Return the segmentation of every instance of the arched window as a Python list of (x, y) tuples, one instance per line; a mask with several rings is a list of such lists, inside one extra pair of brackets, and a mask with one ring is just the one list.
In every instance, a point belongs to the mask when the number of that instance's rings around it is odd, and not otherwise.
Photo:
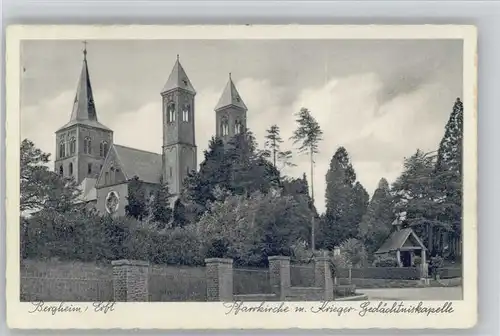
[(73, 164), (71, 163), (69, 163), (69, 175), (72, 176), (73, 174)]
[(71, 155), (75, 154), (76, 148), (76, 140), (73, 136), (70, 140), (70, 155)]
[(227, 119), (223, 119), (221, 125), (221, 130), (222, 136), (227, 136), (229, 133), (229, 127)]
[(238, 134), (242, 132), (242, 125), (240, 121), (236, 121), (235, 126), (235, 134)]
[(61, 142), (60, 140), (59, 149), (59, 156), (62, 157), (60, 158), (65, 157), (65, 144), (63, 139)]
[(185, 122), (189, 122), (190, 106), (189, 104), (185, 104), (182, 112), (183, 117), (183, 121)]
[(64, 172), (62, 164), (59, 169), (59, 174), (62, 176), (64, 176)]
[(175, 103), (173, 102), (169, 102), (167, 108), (167, 122), (171, 123), (174, 122), (175, 122), (176, 118), (175, 107)]
[(89, 137), (85, 137), (84, 140), (84, 153), (87, 154), (91, 154), (91, 139)]
[(105, 172), (105, 183), (106, 185), (109, 184), (109, 172)]
[(115, 183), (115, 169), (116, 168), (112, 167), (110, 169), (110, 181), (111, 183)]
[(92, 163), (88, 163), (88, 175), (91, 175), (92, 173)]
[(172, 167), (169, 167), (169, 174), (171, 178), (173, 175)]

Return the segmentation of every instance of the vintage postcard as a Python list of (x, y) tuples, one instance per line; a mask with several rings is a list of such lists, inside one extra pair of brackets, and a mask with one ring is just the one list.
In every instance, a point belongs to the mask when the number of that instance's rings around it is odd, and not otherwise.
[(192, 329), (469, 328), (477, 321), (477, 190), (476, 29), (472, 26), (288, 26), (9, 26), (7, 33), (7, 195), (7, 317), (10, 328)]

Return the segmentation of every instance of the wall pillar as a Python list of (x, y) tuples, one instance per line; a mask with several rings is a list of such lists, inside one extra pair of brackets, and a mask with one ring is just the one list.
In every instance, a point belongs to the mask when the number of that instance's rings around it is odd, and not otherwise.
[(291, 283), (290, 268), (290, 257), (282, 256), (271, 256), (267, 258), (269, 262), (270, 280), (271, 286), (273, 293), (277, 295), (281, 301), (284, 301), (290, 292)]
[(424, 247), (421, 251), (421, 268), (422, 266), (421, 273), (421, 278), (428, 278), (429, 274), (428, 273), (428, 267), (425, 248)]
[(118, 260), (112, 261), (113, 273), (114, 300), (118, 302), (145, 302), (149, 301), (148, 283), (149, 275), (149, 262), (134, 260)]
[(205, 259), (206, 267), (207, 295), (207, 301), (217, 301), (226, 302), (233, 301), (233, 259), (217, 258)]
[(324, 289), (324, 300), (331, 300), (334, 298), (333, 287), (333, 280), (331, 274), (330, 266), (329, 262), (329, 258), (324, 256), (314, 257), (315, 267), (315, 283), (316, 287), (320, 287)]
[(396, 251), (396, 258), (398, 265), (398, 267), (402, 267), (401, 256), (401, 252), (398, 248)]

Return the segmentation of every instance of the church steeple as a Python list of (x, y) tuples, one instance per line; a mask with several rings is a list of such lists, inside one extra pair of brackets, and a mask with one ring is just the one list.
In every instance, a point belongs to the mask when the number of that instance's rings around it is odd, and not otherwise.
[(192, 94), (196, 94), (196, 92), (188, 77), (179, 60), (179, 55), (177, 55), (176, 63), (175, 63), (173, 68), (168, 79), (161, 92), (163, 94), (173, 90), (179, 89), (187, 91)]
[(54, 168), (60, 174), (64, 176), (73, 178), (77, 183), (81, 183), (84, 179), (88, 178), (95, 179), (99, 174), (109, 149), (113, 142), (113, 133), (109, 128), (98, 122), (96, 110), (87, 62), (87, 54), (86, 41), (83, 53), (83, 63), (73, 104), (70, 121), (56, 131), (56, 155)]
[(97, 114), (93, 94), (87, 62), (87, 53), (86, 42), (84, 42), (85, 46), (83, 52), (83, 62), (81, 71), (73, 104), (73, 107), (69, 123), (63, 126), (61, 129), (66, 128), (75, 124), (85, 124), (107, 130), (110, 129), (98, 122)]
[(216, 111), (222, 109), (232, 106), (242, 109), (246, 111), (247, 108), (240, 96), (233, 82), (231, 77), (231, 73), (229, 73), (229, 79), (217, 104), (215, 108)]
[(235, 134), (240, 134), (246, 130), (246, 116), (247, 108), (236, 87), (231, 77), (231, 72), (229, 75), (229, 79), (215, 108), (216, 116), (216, 136), (221, 138), (226, 144)]
[(196, 92), (181, 64), (178, 55), (176, 61), (168, 79), (161, 92), (163, 111), (163, 181), (168, 183), (170, 192), (176, 197), (181, 194), (183, 186), (183, 181), (189, 173), (197, 168), (197, 151), (195, 137), (195, 100)]

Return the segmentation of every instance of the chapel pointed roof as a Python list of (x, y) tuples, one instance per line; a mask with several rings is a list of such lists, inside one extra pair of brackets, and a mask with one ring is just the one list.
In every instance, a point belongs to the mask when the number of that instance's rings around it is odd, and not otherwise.
[(73, 108), (69, 122), (58, 130), (61, 130), (76, 124), (81, 124), (110, 131), (110, 129), (102, 124), (98, 121), (91, 82), (87, 62), (87, 51), (85, 46), (83, 53), (84, 56), (82, 68), (73, 104)]
[(233, 106), (237, 107), (246, 111), (247, 108), (236, 88), (236, 87), (231, 77), (231, 72), (229, 75), (229, 79), (217, 104), (215, 108), (216, 111), (222, 109), (226, 107)]
[(176, 89), (182, 89), (187, 91), (193, 94), (197, 94), (187, 75), (179, 60), (179, 55), (177, 55), (177, 59), (167, 81), (164, 86), (161, 93), (164, 93)]

